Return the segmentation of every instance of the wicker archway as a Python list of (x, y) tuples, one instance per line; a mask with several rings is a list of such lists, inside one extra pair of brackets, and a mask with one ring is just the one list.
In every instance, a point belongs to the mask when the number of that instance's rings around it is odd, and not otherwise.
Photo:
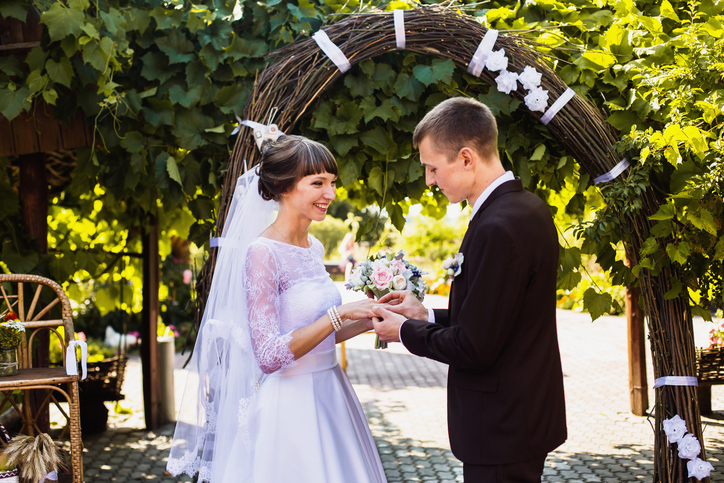
[[(281, 109), (275, 120), (281, 131), (291, 132), (302, 117), (308, 115), (327, 87), (343, 75), (320, 49), (312, 37), (275, 51), (268, 56), (269, 65), (260, 75), (244, 111), (244, 118), (265, 123), (272, 107)], [(660, 266), (657, 277), (644, 268), (638, 275), (648, 319), (655, 376), (696, 376), (696, 369), (691, 310), (685, 296), (668, 301), (663, 295), (669, 291), (672, 269)], [(472, 17), (438, 6), (406, 10), (404, 18), (407, 51), (453, 60), (458, 68), (466, 69), (487, 29)], [(577, 161), (582, 169), (595, 179), (618, 165), (620, 157), (612, 148), (618, 137), (598, 109), (576, 94), (547, 125), (550, 131)], [(686, 461), (677, 457), (676, 448), (669, 445), (662, 429), (662, 421), (676, 414), (685, 419), (690, 431), (702, 442), (701, 424), (695, 386), (665, 386), (656, 390), (655, 467), (654, 481), (677, 482), (687, 480)], [(397, 49), (393, 12), (355, 13), (323, 29), (334, 44), (338, 46), (352, 65)], [(549, 106), (567, 90), (566, 85), (537, 52), (526, 47), (522, 40), (500, 34), (495, 44), (495, 49), (505, 48), (509, 61), (508, 70), (520, 73), (527, 64), (544, 74), (540, 86), (549, 91)], [(248, 167), (255, 165), (260, 158), (255, 143), (249, 136), (239, 135), (236, 141), (224, 186), (216, 231), (220, 236), (237, 177)], [(653, 224), (647, 218), (658, 211), (662, 200), (650, 189), (641, 195), (643, 208), (636, 216), (622, 216), (621, 221), (630, 238), (624, 243), (628, 259), (636, 265), (643, 239)], [(206, 267), (204, 280), (210, 280), (215, 257), (214, 251)], [(480, 78), (493, 85), (496, 74), (483, 69)], [(525, 96), (521, 88), (510, 94), (520, 100)], [(531, 112), (534, 117), (540, 118), (542, 114)]]

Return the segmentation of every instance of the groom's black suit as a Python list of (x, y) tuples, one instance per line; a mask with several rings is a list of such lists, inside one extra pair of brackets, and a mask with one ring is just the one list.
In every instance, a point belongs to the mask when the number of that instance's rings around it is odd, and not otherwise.
[(471, 465), (503, 465), (543, 457), (565, 441), (567, 436), (562, 374), (556, 327), (556, 283), (558, 263), (557, 235), (548, 206), (535, 195), (523, 189), (520, 179), (504, 182), (494, 190), (470, 222), (461, 247), (464, 258), (460, 273), (453, 281), (448, 310), (435, 310), (435, 324), (410, 318), (401, 326), (401, 341), (410, 352), (449, 364), (448, 389), (448, 425), (452, 451), (463, 463)]

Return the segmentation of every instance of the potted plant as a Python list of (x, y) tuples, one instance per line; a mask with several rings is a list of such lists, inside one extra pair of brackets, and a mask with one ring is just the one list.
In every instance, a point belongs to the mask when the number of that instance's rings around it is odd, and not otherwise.
[(17, 374), (19, 367), (17, 355), (17, 348), (22, 340), (22, 336), (26, 329), (15, 312), (11, 311), (4, 315), (0, 324), (0, 376), (11, 376)]

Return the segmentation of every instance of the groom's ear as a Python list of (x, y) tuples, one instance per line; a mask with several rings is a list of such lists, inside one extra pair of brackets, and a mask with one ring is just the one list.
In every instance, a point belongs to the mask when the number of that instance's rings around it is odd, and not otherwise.
[(464, 169), (468, 170), (472, 169), (475, 164), (477, 157), (472, 149), (468, 147), (464, 147), (459, 151), (458, 156), (462, 158), (463, 164)]

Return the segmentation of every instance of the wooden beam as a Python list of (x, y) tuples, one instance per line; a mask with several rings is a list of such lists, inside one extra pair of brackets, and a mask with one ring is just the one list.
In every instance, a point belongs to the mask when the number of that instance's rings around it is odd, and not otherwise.
[(30, 50), (36, 46), (38, 46), (41, 44), (40, 41), (34, 41), (32, 42), (24, 42), (9, 44), (0, 44), (0, 51), (28, 50)]
[[(38, 253), (45, 254), (48, 250), (47, 238), (48, 230), (47, 222), (49, 190), (45, 166), (45, 156), (41, 153), (20, 156), (20, 198), (23, 223), (30, 236), (36, 239), (38, 243)], [(38, 428), (44, 432), (48, 432), (50, 428), (48, 407), (44, 390), (33, 390), (30, 397), (31, 412), (37, 415), (36, 420)], [(37, 348), (32, 354), (33, 367), (49, 367), (49, 331), (41, 331), (37, 336)]]
[(626, 309), (628, 344), (630, 401), (632, 413), (639, 416), (644, 416), (648, 408), (648, 396), (646, 362), (645, 336), (644, 325), (644, 316), (639, 304), (640, 288), (629, 286), (626, 290)]
[(154, 217), (149, 217), (149, 222), (142, 235), (143, 257), (143, 305), (141, 335), (141, 354), (142, 364), (145, 420), (147, 429), (155, 429), (161, 424), (160, 389), (160, 383), (158, 366), (157, 321), (160, 314), (159, 301), (160, 270), (159, 237), (158, 220)]

